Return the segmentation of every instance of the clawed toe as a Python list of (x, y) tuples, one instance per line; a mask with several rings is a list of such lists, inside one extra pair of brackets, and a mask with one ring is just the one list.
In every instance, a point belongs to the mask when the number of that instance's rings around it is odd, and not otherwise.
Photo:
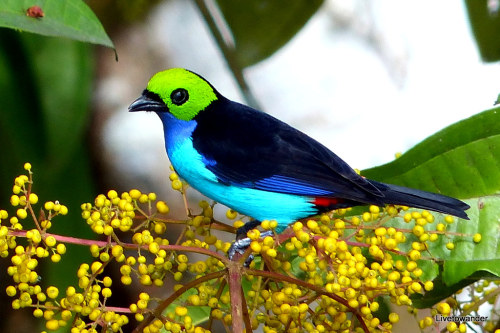
[[(250, 245), (251, 241), (251, 239), (247, 237), (243, 238), (242, 238), (235, 240), (231, 246), (228, 252), (228, 259), (233, 260), (237, 254), (242, 255), (243, 255)], [(244, 263), (245, 267), (249, 267), (250, 263), (252, 262), (254, 258), (253, 254), (250, 254), (248, 258), (246, 259)], [(261, 237), (265, 237), (273, 235), (273, 231), (266, 231), (261, 233)]]

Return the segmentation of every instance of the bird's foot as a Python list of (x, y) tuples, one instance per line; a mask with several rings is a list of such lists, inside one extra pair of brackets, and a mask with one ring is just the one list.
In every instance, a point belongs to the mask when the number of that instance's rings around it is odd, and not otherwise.
[[(230, 260), (236, 260), (239, 256), (243, 255), (250, 245), (251, 239), (247, 237), (235, 240), (231, 246), (228, 251), (228, 256)], [(251, 253), (245, 261), (244, 266), (248, 268), (250, 264), (255, 257)], [(272, 231), (265, 231), (261, 233), (261, 237), (265, 237), (274, 235)], [(237, 235), (240, 233), (238, 229)]]

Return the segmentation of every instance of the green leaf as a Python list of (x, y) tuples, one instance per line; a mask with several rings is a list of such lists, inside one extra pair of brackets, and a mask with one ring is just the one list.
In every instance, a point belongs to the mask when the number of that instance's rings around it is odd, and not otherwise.
[(494, 4), (494, 1), (482, 0), (465, 0), (470, 24), (480, 53), (483, 60), (487, 62), (491, 62), (500, 60), (500, 40), (498, 37), (498, 33), (500, 30), (500, 12), (498, 8), (489, 8), (489, 3)]
[[(455, 222), (450, 224), (445, 222), (445, 214), (432, 212), (436, 220), (423, 226), (426, 231), (435, 232), (437, 223), (442, 223), (446, 225), (446, 235), (440, 235), (435, 242), (427, 241), (427, 251), (422, 252), (422, 256), (427, 256), (444, 263), (443, 274), (443, 281), (448, 285), (452, 285), (478, 271), (487, 271), (500, 277), (500, 230), (498, 223), (500, 216), (500, 197), (491, 196), (477, 199), (465, 200), (471, 207), (467, 212), (471, 220), (466, 220), (455, 218)], [(384, 227), (393, 227), (399, 230), (411, 230), (415, 225), (414, 221), (407, 223), (400, 217), (390, 219), (384, 223)], [(399, 245), (400, 250), (407, 252), (411, 249), (412, 243), (420, 240), (411, 233), (407, 233), (407, 241)], [(473, 236), (479, 232), (482, 236), (481, 241), (477, 244), (473, 242)], [(448, 242), (454, 243), (455, 247), (451, 252), (445, 247)], [(422, 266), (422, 259), (418, 266), (425, 270), (429, 270), (432, 266)], [(432, 273), (433, 276), (425, 276), (425, 280), (437, 276), (437, 271)]]
[(429, 308), (439, 302), (454, 294), (461, 289), (479, 280), (481, 274), (477, 274), (478, 276), (473, 275), (461, 280), (453, 285), (447, 285), (443, 282), (441, 273), (433, 282), (435, 287), (430, 291), (425, 293), (424, 295), (420, 294), (413, 294), (411, 297), (413, 306), (421, 309), (425, 308)]
[(488, 272), (500, 278), (500, 229), (499, 225), (500, 211), (500, 197), (495, 196), (493, 197), (486, 197), (475, 200), (467, 200), (471, 207), (468, 213), (471, 221), (461, 221), (448, 226), (447, 230), (452, 232), (472, 235), (479, 232), (483, 238), (477, 245), (470, 241), (470, 237), (453, 237), (452, 241), (455, 243), (455, 250), (449, 251), (438, 243), (434, 247), (430, 249), (431, 254), (445, 259), (443, 273), (443, 280), (445, 284), (450, 285), (457, 283), (461, 280), (477, 272)]
[[(415, 294), (411, 297), (415, 308), (427, 308), (448, 297), (468, 285), (480, 279), (500, 277), (500, 229), (497, 224), (500, 216), (500, 198), (496, 197), (484, 197), (486, 198), (466, 200), (473, 207), (468, 211), (470, 220), (459, 219), (450, 225), (445, 222), (445, 214), (433, 213), (435, 221), (424, 226), (427, 231), (435, 231), (437, 223), (447, 224), (446, 235), (440, 235), (437, 241), (432, 242), (427, 241), (427, 251), (422, 251), (422, 259), (417, 261), (419, 267), (424, 272), (419, 278), (423, 281), (433, 280), (434, 284), (434, 289), (424, 294)], [(408, 253), (412, 248), (412, 243), (420, 241), (411, 231), (415, 225), (414, 221), (407, 223), (400, 216), (383, 222), (384, 228), (393, 227), (399, 230), (406, 230), (411, 232), (405, 232), (407, 240), (397, 246), (400, 251)], [(477, 245), (472, 241), (474, 233), (481, 233), (483, 238)], [(407, 257), (393, 254), (393, 261), (400, 260), (407, 262)], [(450, 251), (445, 247), (448, 242), (455, 243), (455, 248)]]
[[(472, 281), (468, 277), (473, 276), (477, 279), (493, 275), (500, 276), (500, 230), (498, 223), (500, 216), (500, 197), (488, 196), (500, 191), (500, 107), (496, 107), (454, 124), (442, 130), (421, 142), (402, 156), (391, 163), (364, 171), (363, 176), (381, 181), (445, 194), (462, 198), (476, 198), (465, 201), (472, 207), (467, 212), (471, 220), (462, 220), (446, 226), (448, 234), (434, 242), (428, 242), (428, 255), (443, 262), (439, 283), (450, 288), (439, 288), (432, 292), (432, 298), (439, 301)], [(385, 225), (409, 229), (413, 228), (413, 224), (406, 224), (399, 218), (388, 221)], [(407, 243), (401, 245), (402, 251), (408, 251), (407, 245), (419, 239), (410, 233)], [(479, 245), (472, 242), (472, 236), (479, 232), (483, 237)], [(445, 248), (448, 242), (455, 243), (455, 249), (451, 251)], [(444, 220), (443, 215), (435, 213), (437, 223)], [(435, 229), (434, 224), (427, 224), (425, 230)], [(425, 278), (432, 277), (435, 272)]]
[[(82, 0), (5, 0), (0, 3), (0, 26), (34, 33), (49, 36), (64, 37), (80, 41), (103, 45), (114, 49), (113, 44), (99, 21), (92, 11)], [(31, 7), (36, 5), (40, 7), (43, 12), (44, 16), (38, 18), (27, 16), (26, 11)]]
[[(447, 224), (444, 220), (446, 215), (434, 212), (435, 221), (424, 226), (427, 231), (436, 231), (436, 223), (442, 223), (446, 225), (446, 235), (440, 235), (437, 240), (433, 242), (427, 241), (427, 251), (422, 252), (423, 259), (418, 261), (418, 267), (423, 270), (422, 280), (433, 280), (435, 285), (434, 289), (423, 296), (414, 295), (413, 299), (418, 300), (414, 305), (418, 307), (428, 307), (451, 295), (460, 289), (482, 278), (500, 277), (500, 230), (498, 223), (500, 216), (500, 197), (490, 196), (477, 199), (466, 200), (471, 207), (468, 213), (470, 220), (457, 219), (453, 224)], [(406, 223), (402, 218), (398, 217), (389, 220), (384, 223), (384, 227), (393, 227), (399, 230), (411, 230), (414, 226), (415, 222)], [(408, 252), (411, 248), (413, 242), (419, 242), (418, 238), (411, 233), (406, 233), (407, 241), (397, 246), (401, 251)], [(482, 234), (482, 240), (477, 244), (473, 242), (473, 236), (476, 232)], [(446, 248), (447, 242), (452, 242), (456, 247), (451, 251)], [(403, 259), (399, 256), (393, 255), (394, 260)], [(438, 275), (438, 265), (441, 269)]]
[(191, 288), (186, 291), (180, 296), (171, 303), (166, 308), (163, 312), (164, 315), (167, 315), (171, 313), (175, 313), (175, 309), (179, 306), (185, 306), (188, 310), (188, 314), (191, 318), (194, 325), (200, 324), (208, 320), (211, 312), (211, 308), (207, 306), (186, 306), (187, 301), (191, 295), (197, 295), (199, 291), (195, 288)]
[(77, 43), (71, 40), (66, 39), (46, 38), (38, 36), (25, 34), (21, 35), (26, 51), (32, 55), (31, 61), (37, 73), (32, 79), (40, 98), (38, 106), (41, 112), (41, 121), (37, 123), (37, 127), (43, 127), (45, 134), (44, 144), (46, 151), (44, 158), (51, 166), (51, 171), (54, 176), (70, 163), (75, 150), (79, 149), (85, 138), (85, 130), (89, 124), (90, 116), (89, 96), (91, 96), (93, 79), (93, 58), (89, 56), (91, 51), (88, 44)]
[[(22, 164), (29, 161), (33, 164), (34, 180), (33, 190), (40, 198), (40, 203), (50, 200), (59, 200), (69, 208), (69, 215), (55, 218), (51, 232), (67, 235), (78, 235), (89, 238), (93, 236), (89, 226), (82, 222), (80, 204), (88, 201), (95, 195), (89, 159), (84, 132), (89, 120), (89, 107), (93, 68), (90, 45), (68, 40), (54, 39), (32, 34), (21, 34), (9, 29), (0, 29), (0, 100), (2, 100), (2, 110), (0, 114), (0, 151), (8, 157), (0, 165), (0, 188), (5, 189), (0, 192), (0, 207), (8, 208), (8, 195), (7, 189), (11, 188), (14, 177), (23, 173)], [(80, 246), (68, 246), (68, 252), (54, 269), (50, 263), (42, 275), (45, 283), (66, 286), (74, 282), (74, 275), (69, 273), (76, 271), (80, 261), (74, 258), (85, 258), (89, 256), (88, 249)], [(35, 211), (39, 211), (40, 207), (36, 205)]]
[(380, 181), (444, 194), (460, 198), (473, 198), (492, 194), (500, 191), (500, 107), (496, 107), (449, 126), (421, 142), (397, 159), (390, 163), (363, 171), (363, 176)]
[(217, 0), (220, 9), (232, 33), (235, 43), (236, 52), (240, 66), (245, 67), (252, 65), (268, 57), (289, 41), (307, 22), (322, 4), (323, 0), (296, 1), (282, 0), (261, 0), (257, 1), (237, 0)]

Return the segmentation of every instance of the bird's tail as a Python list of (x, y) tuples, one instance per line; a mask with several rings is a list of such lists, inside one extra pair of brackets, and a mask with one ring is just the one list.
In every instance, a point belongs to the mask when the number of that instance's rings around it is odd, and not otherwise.
[(465, 219), (469, 219), (465, 211), (471, 207), (469, 205), (457, 199), (443, 195), (419, 190), (395, 185), (382, 183), (370, 180), (383, 194), (384, 196), (382, 200), (387, 204), (391, 204), (400, 205), (430, 210), (452, 215)]

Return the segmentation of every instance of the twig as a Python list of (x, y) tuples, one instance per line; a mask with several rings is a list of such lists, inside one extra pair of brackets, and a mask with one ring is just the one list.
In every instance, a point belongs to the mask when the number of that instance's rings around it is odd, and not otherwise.
[[(242, 67), (239, 62), (236, 50), (233, 46), (228, 45), (225, 40), (223, 35), (219, 27), (221, 24), (225, 24), (225, 22), (219, 22), (219, 25), (210, 9), (207, 5), (206, 0), (194, 0), (198, 8), (216, 41), (218, 46), (222, 52), (227, 63), (243, 95), (247, 103), (251, 106), (260, 109), (256, 99), (253, 95), (244, 77)], [(212, 6), (216, 6), (216, 4), (211, 2)]]

